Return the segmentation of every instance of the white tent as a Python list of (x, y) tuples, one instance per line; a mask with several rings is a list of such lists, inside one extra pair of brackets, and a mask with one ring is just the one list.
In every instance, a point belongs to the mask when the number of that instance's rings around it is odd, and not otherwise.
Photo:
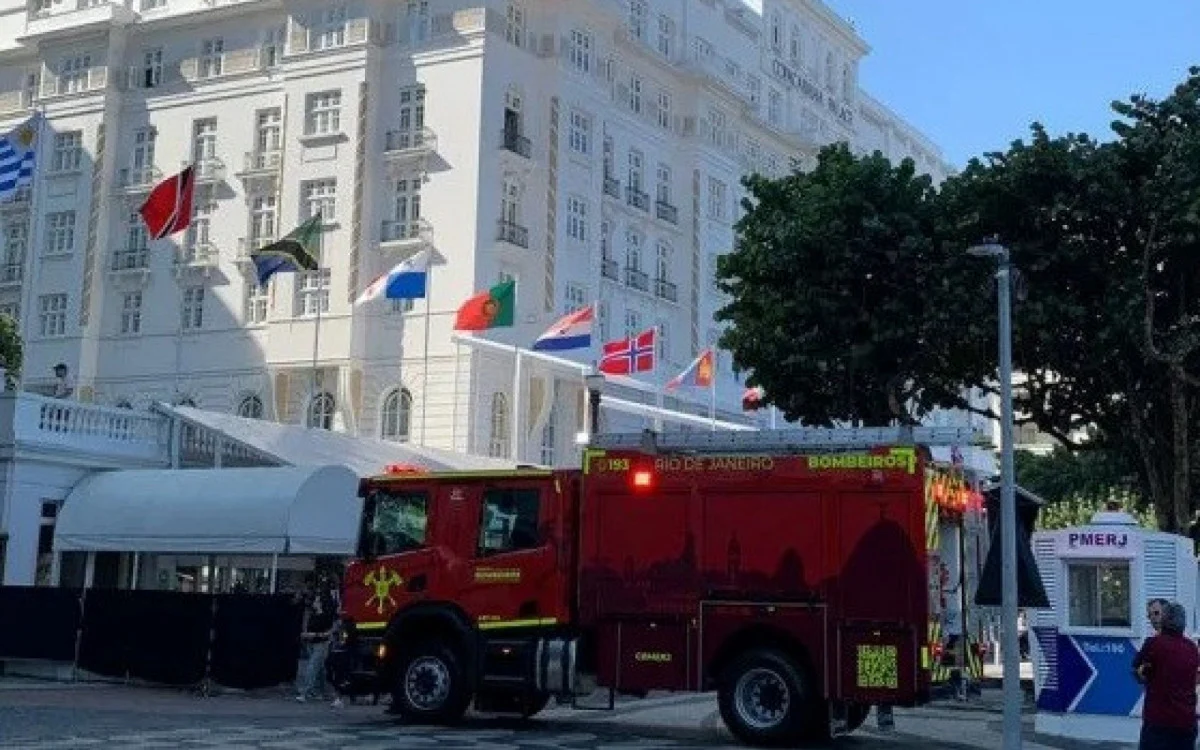
[(356, 551), (361, 511), (357, 475), (347, 467), (339, 466), (246, 468), (211, 470), (133, 470), (95, 473), (81, 481), (66, 498), (56, 523), (54, 551), (222, 554), (352, 555)]

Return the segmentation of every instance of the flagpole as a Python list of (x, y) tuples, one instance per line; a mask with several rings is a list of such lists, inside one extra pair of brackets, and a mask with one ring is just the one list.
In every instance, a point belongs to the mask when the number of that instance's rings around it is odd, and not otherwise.
[(324, 291), (322, 281), (323, 241), (324, 229), (323, 218), (320, 218), (321, 224), (318, 230), (318, 269), (314, 272), (316, 276), (316, 317), (314, 327), (314, 332), (312, 358), (312, 380), (310, 401), (317, 396), (319, 382), (318, 371), (319, 345)]
[(712, 347), (713, 373), (710, 384), (710, 414), (711, 430), (715, 432), (717, 428), (716, 411), (716, 394), (718, 375), (718, 356), (716, 347)]
[(661, 416), (661, 411), (664, 407), (664, 389), (665, 385), (661, 380), (661, 370), (659, 367), (658, 355), (659, 347), (659, 338), (662, 334), (662, 330), (661, 326), (655, 325), (655, 355), (654, 359), (655, 367), (655, 386), (656, 406), (660, 411), (656, 415), (653, 422), (653, 429), (655, 433), (661, 433), (663, 430), (663, 424)]
[(425, 267), (425, 306), (426, 306), (424, 331), (421, 410), (421, 445), (429, 446), (427, 434), (427, 408), (429, 400), (429, 351), (433, 297), (432, 292), (432, 263), (427, 263)]
[[(37, 134), (35, 142), (34, 169), (30, 188), (31, 200), (30, 210), (32, 215), (26, 239), (24, 253), (21, 262), (22, 299), (16, 323), (23, 342), (30, 340), (32, 323), (27, 324), (34, 312), (34, 280), (32, 276), (35, 255), (34, 248), (41, 237), (44, 214), (41, 210), (45, 187), (44, 173), (46, 169), (47, 152), (43, 147), (50, 129), (44, 102), (35, 106), (34, 117), (39, 117)], [(21, 373), (9, 372), (16, 382), (25, 380), (23, 367)], [(81, 385), (77, 380), (80, 373), (76, 372), (76, 396)]]

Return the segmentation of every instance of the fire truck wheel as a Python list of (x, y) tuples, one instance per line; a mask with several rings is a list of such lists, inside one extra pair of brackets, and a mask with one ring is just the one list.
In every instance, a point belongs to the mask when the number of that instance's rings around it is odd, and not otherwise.
[(460, 719), (469, 707), (471, 697), (461, 659), (455, 651), (443, 643), (432, 641), (415, 646), (402, 657), (393, 692), (393, 710), (410, 720), (423, 723), (451, 723)]
[(734, 735), (749, 745), (766, 747), (796, 744), (812, 733), (809, 723), (809, 692), (804, 674), (792, 659), (779, 651), (763, 649), (750, 651), (735, 660), (723, 673), (718, 693), (720, 713), (726, 725)]

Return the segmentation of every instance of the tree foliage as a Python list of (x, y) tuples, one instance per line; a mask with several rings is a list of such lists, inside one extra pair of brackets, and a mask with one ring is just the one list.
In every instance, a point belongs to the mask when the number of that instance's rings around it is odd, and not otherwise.
[(0, 367), (5, 368), (5, 376), (7, 388), (14, 388), (18, 382), (23, 364), (23, 348), (17, 324), (10, 316), (0, 314)]
[(1043, 455), (1020, 450), (1015, 453), (1015, 470), (1017, 483), (1052, 505), (1074, 499), (1101, 504), (1116, 492), (1128, 497), (1136, 506), (1144, 500), (1130, 481), (1136, 479), (1136, 466), (1106, 451), (1096, 450), (1071, 451), (1057, 445), (1052, 452)]
[(1187, 80), (1161, 102), (1140, 95), (1116, 104), (1115, 140), (1104, 144), (1080, 133), (1053, 137), (1035, 123), (1028, 138), (974, 160), (936, 190), (909, 162), (893, 165), (879, 155), (855, 157), (843, 144), (822, 149), (815, 170), (778, 179), (748, 178), (746, 214), (738, 226), (738, 246), (718, 264), (718, 283), (731, 299), (717, 317), (733, 324), (720, 342), (732, 352), (736, 367), (790, 418), (809, 423), (915, 421), (937, 406), (989, 412), (966, 396), (969, 388), (995, 393), (996, 319), (992, 261), (969, 257), (965, 249), (995, 235), (1009, 248), (1024, 291), (1014, 309), (1013, 366), (1025, 376), (1015, 393), (1018, 415), (1069, 445), (1081, 430), (1090, 430), (1096, 446), (1135, 461), (1139, 490), (1152, 500), (1160, 528), (1188, 532), (1196, 518), (1191, 496), (1193, 434), (1199, 435), (1200, 299), (1200, 69), (1193, 69)]

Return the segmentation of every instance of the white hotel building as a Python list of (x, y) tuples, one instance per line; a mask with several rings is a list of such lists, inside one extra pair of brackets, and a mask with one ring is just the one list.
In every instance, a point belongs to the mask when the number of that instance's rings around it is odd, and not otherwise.
[[(660, 384), (716, 339), (714, 259), (732, 247), (741, 175), (753, 170), (783, 175), (793, 159), (809, 165), (820, 145), (839, 140), (898, 159), (908, 156), (938, 181), (949, 171), (935, 146), (858, 87), (858, 68), (869, 49), (852, 26), (812, 0), (641, 0), (0, 0), (0, 128), (9, 128), (40, 108), (49, 121), (35, 189), (0, 207), (0, 309), (19, 319), (26, 345), (25, 388), (50, 386), (55, 363), (68, 364), (79, 399), (138, 408), (152, 401), (192, 402), (202, 408), (535, 462), (563, 462), (587, 411), (579, 371), (524, 357), (517, 379), (511, 353), (455, 344), (451, 332), (454, 311), (469, 295), (508, 276), (517, 279), (517, 324), (485, 338), (525, 347), (564, 311), (600, 299), (599, 340), (661, 325)], [(319, 273), (277, 275), (265, 290), (256, 287), (247, 253), (287, 232), (317, 209), (327, 218)], [(199, 176), (192, 229), (167, 240), (148, 243), (136, 210), (150, 186), (194, 160)], [(435, 252), (429, 303), (352, 305), (370, 279), (423, 247)], [(723, 420), (739, 421), (741, 388), (724, 357), (717, 393)], [(684, 394), (677, 407), (707, 417), (708, 393)], [(654, 396), (623, 387), (622, 398), (653, 402)]]

